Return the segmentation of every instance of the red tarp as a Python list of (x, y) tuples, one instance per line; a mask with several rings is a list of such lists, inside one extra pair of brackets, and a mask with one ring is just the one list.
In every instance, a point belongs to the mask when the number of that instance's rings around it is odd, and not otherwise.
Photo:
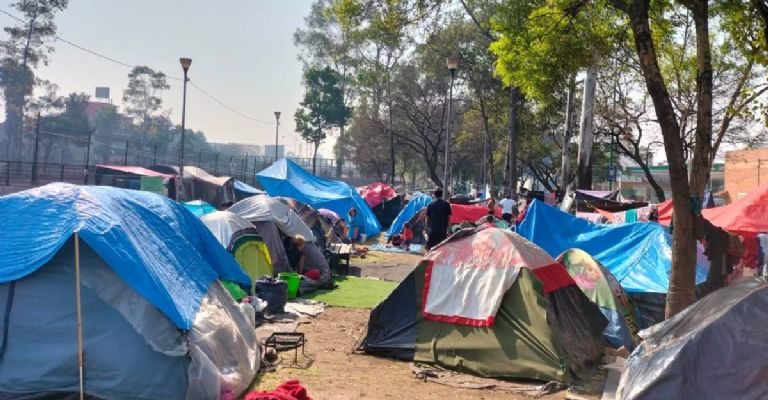
[(362, 198), (363, 198), (372, 210), (374, 208), (383, 202), (391, 199), (397, 196), (396, 191), (390, 186), (382, 182), (374, 182), (374, 183), (358, 188), (358, 192)]
[[(451, 214), (450, 224), (459, 224), (463, 222), (470, 222), (474, 223), (488, 214), (488, 207), (482, 204), (472, 205), (467, 205), (451, 204), (452, 216)], [(501, 218), (501, 208), (497, 207), (496, 206), (494, 215), (499, 218)]]
[(669, 199), (657, 205), (658, 219), (658, 223), (665, 226), (669, 226), (671, 222), (673, 211), (673, 206), (672, 201), (673, 200)]
[(745, 197), (738, 201), (724, 206), (707, 209), (702, 210), (702, 215), (714, 225), (722, 228), (732, 233), (744, 236), (755, 236), (759, 233), (768, 232), (768, 184), (754, 191)]
[(142, 167), (134, 166), (128, 166), (106, 165), (97, 165), (97, 168), (102, 168), (135, 175), (144, 176), (148, 176), (168, 178), (173, 178), (174, 176), (172, 175), (161, 173), (148, 169)]

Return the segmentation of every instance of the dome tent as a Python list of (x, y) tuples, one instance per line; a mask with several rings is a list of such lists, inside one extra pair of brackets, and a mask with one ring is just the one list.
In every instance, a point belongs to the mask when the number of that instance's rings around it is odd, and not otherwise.
[(615, 348), (623, 346), (631, 351), (635, 347), (636, 337), (640, 327), (637, 311), (628, 295), (623, 290), (618, 282), (603, 265), (598, 262), (587, 253), (578, 249), (571, 249), (560, 255), (557, 260), (564, 265), (576, 283), (589, 299), (598, 306), (603, 314), (609, 322), (603, 335), (609, 345)]
[[(211, 231), (220, 243), (232, 254), (243, 269), (249, 276), (253, 283), (265, 276), (273, 276), (274, 272), (269, 251), (264, 241), (252, 224), (229, 211), (218, 211), (204, 216), (200, 219)], [(253, 294), (253, 286), (248, 293)]]
[[(305, 250), (305, 267), (316, 268), (321, 271), (321, 279), (313, 280), (304, 277), (301, 282), (300, 291), (305, 292), (317, 289), (327, 283), (331, 278), (330, 267), (321, 250), (315, 242), (314, 234), (295, 211), (276, 199), (265, 195), (245, 198), (228, 209), (244, 219), (253, 223), (259, 228), (258, 224), (263, 221), (274, 224), (286, 238), (301, 234), (306, 239)], [(285, 251), (281, 241), (278, 237), (278, 243), (267, 242), (271, 253), (273, 248), (285, 255)], [(292, 270), (286, 259), (286, 271)], [(279, 273), (284, 270), (275, 270)]]
[(435, 364), (448, 368), (487, 377), (569, 381), (573, 373), (579, 374), (603, 355), (601, 332), (607, 323), (597, 308), (581, 293), (563, 267), (536, 246), (512, 232), (485, 225), (477, 228), (459, 231), (429, 252), (411, 274), (381, 303), (371, 311), (367, 335), (360, 346), (363, 351), (402, 359)]
[[(82, 303), (85, 386), (89, 396), (114, 399), (176, 399), (217, 397), (224, 388), (240, 394), (247, 389), (259, 367), (258, 343), (254, 330), (218, 281), (225, 278), (249, 286), (250, 280), (204, 226), (179, 204), (155, 194), (104, 187), (81, 187), (65, 184), (52, 184), (0, 198), (0, 207), (7, 213), (0, 223), (0, 254), (0, 307), (6, 311), (3, 334), (7, 339), (0, 365), (0, 397), (11, 393), (36, 395), (78, 391), (75, 286), (75, 265), (79, 265)], [(80, 243), (79, 260), (75, 256), (73, 242)], [(121, 349), (123, 357), (116, 357), (115, 349)]]

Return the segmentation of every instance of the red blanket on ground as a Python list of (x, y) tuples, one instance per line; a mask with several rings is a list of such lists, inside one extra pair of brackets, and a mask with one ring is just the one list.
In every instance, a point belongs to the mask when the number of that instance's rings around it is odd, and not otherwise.
[(313, 400), (307, 393), (306, 388), (303, 387), (298, 380), (288, 380), (272, 391), (255, 391), (250, 393), (245, 396), (245, 400)]

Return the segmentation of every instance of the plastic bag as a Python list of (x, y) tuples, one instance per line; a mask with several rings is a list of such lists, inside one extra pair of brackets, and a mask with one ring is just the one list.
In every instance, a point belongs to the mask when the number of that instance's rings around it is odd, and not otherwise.
[(264, 278), (257, 281), (255, 285), (255, 292), (257, 297), (267, 302), (267, 307), (265, 311), (270, 314), (279, 314), (284, 313), (284, 307), (287, 301), (287, 283), (281, 280), (273, 278)]

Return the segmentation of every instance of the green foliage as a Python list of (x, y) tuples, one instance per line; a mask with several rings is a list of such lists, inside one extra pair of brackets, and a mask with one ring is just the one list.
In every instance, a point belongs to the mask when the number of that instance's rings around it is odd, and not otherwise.
[(506, 84), (520, 88), (526, 97), (542, 102), (550, 101), (553, 93), (566, 85), (569, 76), (596, 62), (602, 57), (613, 52), (617, 44), (627, 39), (622, 24), (623, 20), (618, 13), (603, 0), (575, 2), (571, 0), (524, 0), (505, 2), (492, 20), (492, 26), (499, 38), (491, 44), (491, 49), (498, 57), (496, 72)]
[(123, 99), (126, 109), (126, 113), (140, 123), (145, 124), (149, 122), (154, 114), (162, 108), (162, 91), (169, 89), (171, 87), (167, 84), (165, 74), (146, 66), (135, 66), (128, 75), (128, 85), (123, 92)]

